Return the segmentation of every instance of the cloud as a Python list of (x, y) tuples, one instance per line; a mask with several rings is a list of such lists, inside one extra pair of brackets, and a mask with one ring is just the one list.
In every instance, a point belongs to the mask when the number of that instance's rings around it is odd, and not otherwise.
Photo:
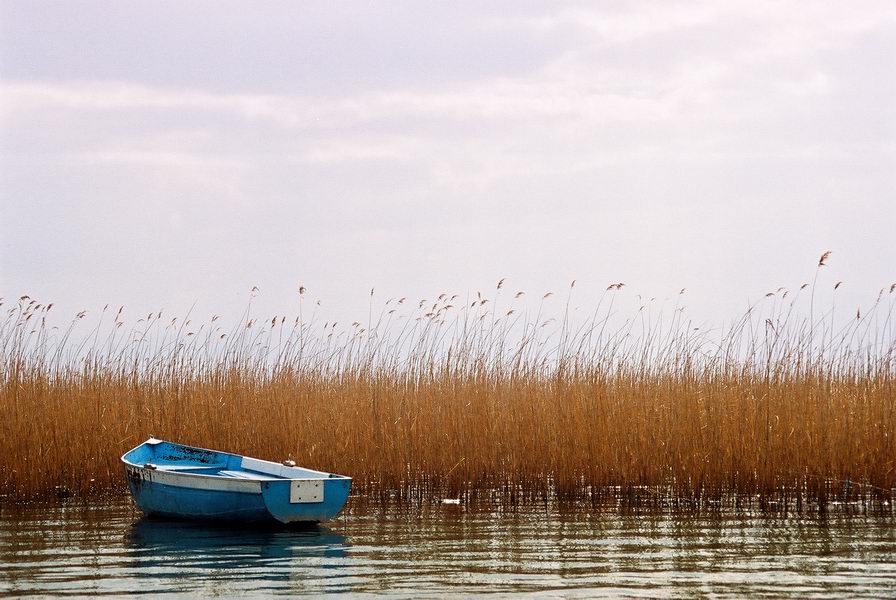
[(591, 41), (598, 45), (615, 44), (630, 45), (639, 41), (655, 39), (671, 32), (686, 32), (698, 35), (709, 30), (734, 24), (749, 32), (785, 43), (761, 48), (789, 52), (800, 49), (812, 51), (823, 45), (837, 44), (844, 38), (892, 24), (896, 17), (896, 7), (885, 0), (848, 5), (835, 3), (797, 2), (782, 3), (771, 0), (727, 1), (672, 1), (625, 3), (614, 6), (588, 4), (566, 7), (536, 15), (521, 15), (509, 14), (485, 20), (485, 27), (495, 30), (521, 29), (546, 34), (579, 30), (592, 36)]
[[(7, 123), (15, 120), (19, 114), (38, 111), (198, 113), (243, 119), (285, 129), (331, 129), (385, 123), (400, 131), (420, 121), (435, 120), (498, 128), (521, 122), (573, 128), (611, 124), (672, 122), (690, 118), (744, 118), (794, 97), (828, 94), (834, 84), (829, 74), (817, 70), (819, 52), (842, 46), (872, 30), (886, 29), (896, 23), (896, 8), (890, 3), (870, 3), (859, 10), (849, 7), (759, 2), (727, 3), (660, 3), (641, 4), (630, 10), (609, 10), (575, 6), (543, 14), (490, 18), (486, 27), (531, 30), (562, 37), (569, 27), (588, 33), (557, 52), (551, 60), (523, 74), (471, 81), (421, 85), (411, 80), (394, 89), (323, 95), (288, 93), (235, 93), (145, 84), (134, 81), (1, 81), (0, 86), (0, 112)], [(651, 55), (653, 63), (631, 64), (632, 57)], [(735, 108), (724, 103), (736, 95), (747, 100)], [(703, 32), (731, 30), (721, 41)], [(627, 53), (607, 49), (608, 44), (629, 49)]]
[(17, 113), (41, 110), (60, 110), (93, 112), (114, 111), (198, 111), (229, 114), (252, 120), (270, 121), (274, 125), (290, 128), (310, 128), (342, 125), (398, 118), (439, 118), (457, 120), (491, 120), (504, 121), (531, 118), (585, 117), (594, 120), (645, 118), (662, 113), (663, 106), (659, 98), (647, 98), (601, 90), (599, 86), (575, 84), (570, 80), (532, 79), (502, 80), (468, 86), (455, 86), (432, 90), (414, 90), (362, 94), (344, 97), (303, 97), (292, 95), (227, 94), (136, 85), (124, 82), (74, 82), (52, 83), (4, 82), (0, 85), (0, 109), (8, 119)]
[(645, 5), (631, 6), (631, 10), (608, 10), (585, 6), (568, 7), (546, 14), (515, 17), (511, 15), (487, 20), (485, 26), (493, 30), (521, 29), (543, 34), (572, 29), (578, 29), (596, 36), (599, 43), (628, 43), (653, 35), (712, 23), (725, 9), (718, 3), (691, 3), (659, 2)]
[[(92, 39), (99, 61), (112, 66), (90, 78), (61, 61), (31, 77), (21, 68), (0, 82), (0, 165), (4, 206), (15, 206), (35, 231), (60, 203), (83, 207), (57, 217), (52, 239), (72, 249), (95, 238), (112, 247), (115, 230), (94, 230), (114, 206), (124, 226), (143, 227), (143, 253), (166, 245), (163, 258), (196, 252), (185, 232), (203, 226), (201, 257), (226, 255), (228, 265), (250, 278), (264, 255), (273, 281), (288, 256), (319, 279), (315, 287), (377, 283), (375, 273), (423, 281), (442, 273), (491, 280), (495, 269), (529, 273), (543, 286), (560, 270), (571, 279), (595, 270), (680, 289), (698, 278), (741, 294), (745, 282), (798, 276), (801, 251), (812, 260), (833, 234), (862, 250), (870, 238), (889, 257), (882, 232), (892, 197), (896, 140), (893, 62), (896, 5), (884, 1), (847, 5), (757, 2), (582, 4), (493, 11), (479, 19), (457, 19), (449, 32), (428, 43), (425, 62), (383, 21), (371, 39), (384, 45), (373, 58), (345, 44), (340, 78), (363, 77), (363, 86), (303, 80), (330, 77), (312, 53), (265, 52), (267, 77), (256, 80), (211, 63), (206, 76), (191, 78), (152, 52), (103, 53), (103, 37)], [(10, 277), (52, 282), (53, 254), (30, 264), (26, 249), (41, 237), (25, 232), (7, 236)], [(232, 30), (209, 32), (185, 25), (177, 52), (203, 47), (190, 63), (198, 73), (210, 56), (241, 57), (231, 48)], [(766, 248), (744, 274), (729, 274), (747, 246)], [(402, 31), (429, 31), (433, 18), (421, 12)], [(240, 34), (249, 46), (267, 33), (260, 21)], [(177, 236), (158, 214), (182, 214)], [(329, 23), (340, 41), (353, 37), (336, 19)], [(131, 248), (125, 246), (115, 256), (126, 270)], [(872, 258), (863, 269), (881, 273), (884, 261)], [(845, 199), (880, 217), (869, 222)], [(221, 270), (215, 281), (232, 282), (230, 271)], [(183, 270), (179, 277), (190, 290), (191, 274)], [(514, 60), (523, 47), (533, 55)]]
[(288, 125), (294, 125), (302, 121), (303, 107), (298, 99), (259, 94), (226, 94), (180, 89), (170, 89), (124, 82), (7, 82), (0, 84), (0, 110), (8, 119), (17, 113), (48, 109), (60, 109), (74, 111), (130, 111), (149, 110), (172, 111), (193, 110), (236, 114), (251, 119), (268, 119)]

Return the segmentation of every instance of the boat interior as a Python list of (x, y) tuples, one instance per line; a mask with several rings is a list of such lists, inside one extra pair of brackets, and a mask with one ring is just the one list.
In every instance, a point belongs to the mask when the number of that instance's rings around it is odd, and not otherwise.
[(246, 457), (234, 454), (180, 445), (155, 439), (151, 439), (124, 455), (123, 459), (128, 463), (149, 469), (177, 473), (257, 480), (288, 479), (313, 479), (342, 478), (339, 475), (297, 467), (289, 461), (283, 464)]

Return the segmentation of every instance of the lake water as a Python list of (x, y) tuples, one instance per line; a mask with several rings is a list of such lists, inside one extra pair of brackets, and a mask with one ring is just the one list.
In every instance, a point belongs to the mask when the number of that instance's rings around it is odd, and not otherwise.
[(512, 510), (441, 505), (422, 511), (352, 506), (337, 521), (309, 530), (236, 529), (142, 519), (125, 499), (96, 506), (0, 506), (0, 596), (143, 594), (149, 596), (246, 596), (343, 594), (427, 597), (481, 594), (571, 597), (618, 596), (697, 596), (896, 596), (896, 521), (891, 513), (868, 515), (841, 511), (822, 517), (724, 513), (716, 514), (626, 513), (617, 509), (577, 510), (540, 507)]

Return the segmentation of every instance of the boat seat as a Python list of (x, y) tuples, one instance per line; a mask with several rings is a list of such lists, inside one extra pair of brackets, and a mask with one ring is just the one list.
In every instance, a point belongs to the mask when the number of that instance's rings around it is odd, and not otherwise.
[(276, 477), (267, 474), (247, 472), (248, 471), (242, 471), (222, 470), (218, 474), (227, 476), (245, 479), (268, 480)]
[(223, 469), (226, 465), (175, 465), (155, 464), (157, 470), (168, 471), (188, 471), (195, 470), (218, 469)]

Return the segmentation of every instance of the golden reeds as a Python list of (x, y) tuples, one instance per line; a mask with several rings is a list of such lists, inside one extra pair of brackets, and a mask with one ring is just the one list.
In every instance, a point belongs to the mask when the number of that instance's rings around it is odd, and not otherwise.
[(896, 481), (896, 372), (894, 368), (893, 301), (884, 299), (838, 326), (831, 314), (814, 321), (796, 318), (798, 295), (779, 288), (723, 332), (704, 332), (686, 320), (677, 303), (671, 321), (637, 315), (614, 322), (613, 297), (624, 285), (611, 283), (589, 322), (573, 323), (568, 308), (560, 321), (499, 304), (499, 297), (464, 302), (446, 294), (400, 313), (406, 299), (388, 299), (379, 315), (345, 329), (296, 319), (290, 329), (284, 317), (246, 318), (232, 331), (222, 330), (215, 317), (205, 326), (152, 313), (125, 331), (120, 309), (106, 334), (99, 327), (75, 343), (74, 326), (57, 333), (45, 324), (50, 308), (24, 296), (10, 308), (0, 330), (0, 490), (10, 498), (46, 496), (59, 489), (86, 495), (124, 489), (118, 456), (150, 435), (277, 460), (289, 457), (306, 466), (353, 475), (356, 492), (383, 498), (418, 499), (495, 494), (510, 501), (553, 496), (572, 499), (644, 494), (712, 501), (730, 497), (815, 501), (844, 500), (888, 501)]

